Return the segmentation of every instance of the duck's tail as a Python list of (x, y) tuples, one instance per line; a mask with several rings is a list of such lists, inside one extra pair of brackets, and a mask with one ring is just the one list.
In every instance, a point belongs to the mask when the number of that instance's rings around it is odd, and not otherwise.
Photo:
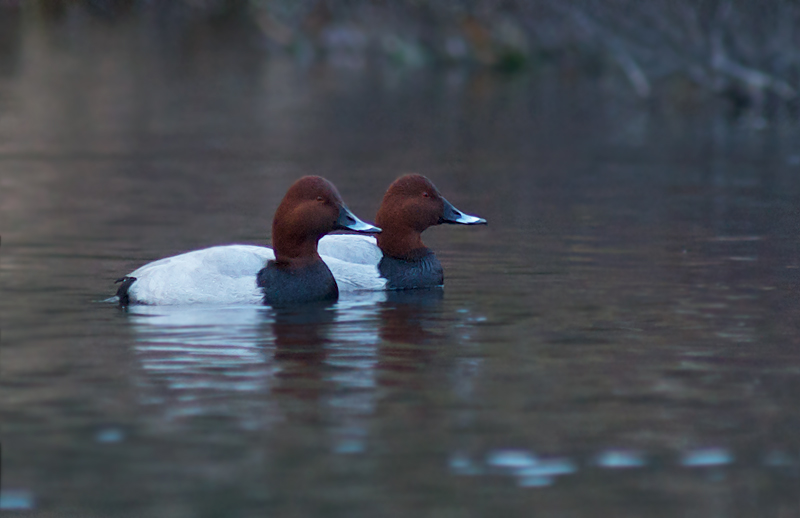
[(132, 284), (138, 279), (134, 277), (126, 276), (115, 281), (115, 284), (121, 283), (115, 295), (118, 297), (120, 307), (124, 307), (129, 305), (129, 289)]

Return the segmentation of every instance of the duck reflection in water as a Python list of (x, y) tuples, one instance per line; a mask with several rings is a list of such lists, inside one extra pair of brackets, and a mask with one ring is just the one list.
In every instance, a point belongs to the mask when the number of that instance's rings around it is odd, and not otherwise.
[(438, 330), (442, 303), (444, 295), (441, 287), (425, 289), (389, 291), (351, 300), (345, 299), (333, 304), (329, 303), (275, 308), (271, 329), (275, 342), (275, 358), (280, 361), (291, 362), (292, 366), (285, 365), (278, 377), (302, 377), (308, 381), (321, 378), (321, 366), (328, 364), (349, 367), (354, 365), (353, 358), (371, 358), (378, 360), (370, 365), (379, 369), (396, 370), (415, 369), (436, 354), (433, 346), (445, 342), (445, 336)]
[(378, 337), (375, 323), (378, 313), (373, 294), (368, 301), (339, 300), (336, 304), (307, 305), (274, 309), (271, 330), (275, 345), (276, 374), (272, 392), (282, 414), (291, 422), (327, 423), (324, 429), (332, 451), (339, 453), (357, 453), (365, 450), (368, 428), (366, 419), (374, 415), (377, 399), (375, 372)]
[(379, 333), (382, 341), (379, 368), (388, 371), (400, 371), (415, 370), (430, 360), (435, 353), (435, 349), (430, 347), (442, 343), (445, 337), (440, 333), (432, 330), (439, 319), (444, 294), (441, 287), (394, 291), (387, 292), (387, 299), (381, 304)]
[(138, 387), (138, 396), (143, 403), (157, 406), (161, 411), (165, 423), (176, 424), (202, 415), (231, 416), (248, 429), (268, 427), (276, 413), (270, 402), (256, 395), (270, 392), (275, 368), (270, 359), (269, 348), (273, 337), (263, 333), (263, 321), (270, 316), (267, 308), (254, 306), (135, 306), (126, 311), (135, 337), (134, 353), (139, 367), (132, 385)]
[(292, 360), (311, 365), (319, 364), (324, 361), (326, 348), (331, 342), (329, 335), (331, 327), (335, 320), (336, 314), (333, 308), (334, 304), (330, 302), (317, 303), (273, 308), (274, 319), (271, 325), (275, 343), (275, 358), (279, 360)]
[(330, 336), (331, 328), (335, 321), (336, 313), (331, 302), (272, 308), (274, 318), (270, 324), (275, 346), (274, 357), (280, 367), (276, 374), (274, 393), (289, 396), (294, 400), (318, 400), (321, 396), (324, 383), (323, 375), (328, 349), (332, 343)]
[(270, 308), (255, 306), (223, 307), (136, 307), (128, 312), (136, 340), (136, 355), (143, 375), (140, 396), (162, 408), (168, 422), (176, 418), (210, 415), (233, 417), (248, 429), (263, 428), (285, 419), (304, 422), (321, 420), (328, 423), (332, 449), (337, 452), (358, 452), (367, 447), (368, 420), (374, 416), (379, 403), (381, 386), (421, 382), (416, 373), (425, 371), (451, 336), (442, 313), (443, 291), (438, 289), (383, 292), (343, 297), (336, 303)]

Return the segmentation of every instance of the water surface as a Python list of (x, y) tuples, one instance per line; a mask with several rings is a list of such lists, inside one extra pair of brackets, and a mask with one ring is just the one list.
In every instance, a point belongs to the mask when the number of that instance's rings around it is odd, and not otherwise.
[[(463, 70), (336, 69), (269, 58), (236, 40), (210, 35), (176, 44), (136, 26), (71, 33), (68, 28), (22, 31), (0, 58), (0, 214), (2, 491), (0, 509), (36, 516), (401, 516), (788, 516), (798, 513), (800, 353), (798, 349), (798, 158), (792, 128), (756, 129), (724, 118), (710, 101), (686, 106), (652, 106), (614, 93), (616, 87), (547, 68), (516, 76), (475, 75)], [(287, 186), (304, 173), (330, 177), (355, 213), (371, 221), (387, 185), (408, 170), (427, 174), (456, 207), (489, 219), (487, 227), (437, 227), (424, 235), (445, 266), (446, 285), (443, 291), (347, 296), (330, 306), (278, 311), (265, 307), (117, 308), (102, 301), (114, 292), (113, 280), (152, 259), (220, 243), (269, 243), (270, 219)]]

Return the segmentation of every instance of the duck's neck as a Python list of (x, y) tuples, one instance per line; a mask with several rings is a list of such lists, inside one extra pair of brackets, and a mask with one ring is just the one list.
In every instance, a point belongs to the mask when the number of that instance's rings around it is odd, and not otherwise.
[(394, 258), (406, 260), (414, 260), (424, 256), (431, 251), (423, 243), (420, 232), (407, 227), (392, 227), (391, 225), (387, 228), (382, 226), (383, 232), (377, 235), (377, 242), (379, 247), (385, 255)]
[(321, 236), (309, 236), (273, 228), (273, 244), (275, 255), (275, 261), (278, 265), (294, 267), (303, 267), (322, 261), (317, 251), (317, 245)]

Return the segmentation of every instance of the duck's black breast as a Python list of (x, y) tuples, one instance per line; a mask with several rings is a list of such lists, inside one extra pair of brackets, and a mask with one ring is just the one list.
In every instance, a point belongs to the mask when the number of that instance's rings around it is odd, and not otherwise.
[(266, 267), (262, 268), (257, 275), (257, 285), (262, 289), (264, 296), (264, 303), (270, 305), (284, 305), (329, 300), (336, 300), (338, 296), (338, 287), (332, 274), (324, 262), (320, 261), (301, 268), (289, 268), (270, 260)]
[(378, 266), (379, 274), (387, 280), (387, 288), (397, 290), (434, 287), (443, 285), (443, 269), (439, 261), (430, 249), (421, 256), (413, 259), (403, 259), (391, 257), (384, 255)]

